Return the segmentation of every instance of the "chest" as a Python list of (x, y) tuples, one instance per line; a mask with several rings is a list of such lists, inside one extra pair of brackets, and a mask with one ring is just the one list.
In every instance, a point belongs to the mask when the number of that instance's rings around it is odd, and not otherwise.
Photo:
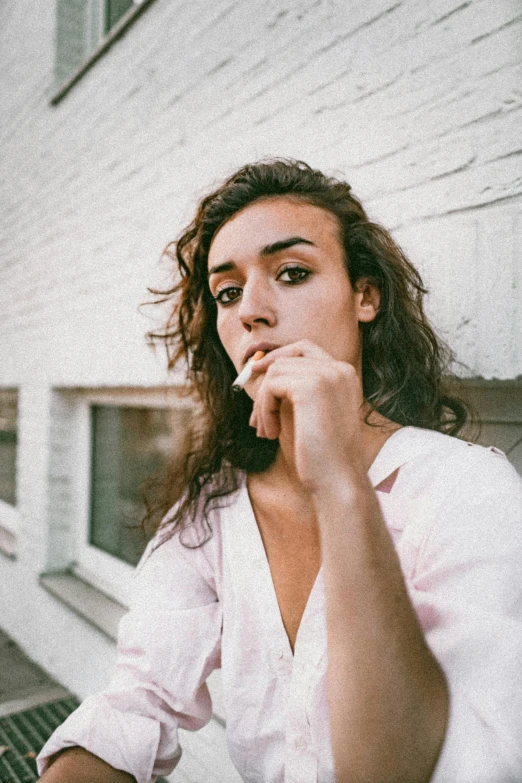
[(318, 529), (315, 523), (308, 518), (296, 518), (283, 509), (273, 510), (269, 515), (268, 511), (257, 508), (256, 519), (266, 554), (281, 617), (292, 651), (294, 650), (296, 637), (307, 602), (321, 565), (321, 555)]

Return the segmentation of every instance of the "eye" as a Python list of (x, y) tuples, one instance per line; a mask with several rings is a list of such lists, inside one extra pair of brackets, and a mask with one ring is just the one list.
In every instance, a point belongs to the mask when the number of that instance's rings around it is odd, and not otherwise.
[(305, 280), (310, 274), (310, 270), (303, 267), (298, 266), (293, 266), (286, 267), (278, 274), (277, 280), (282, 279), (283, 275), (287, 275), (287, 279), (282, 281), (291, 284), (299, 283)]
[(213, 298), (218, 304), (223, 305), (231, 304), (234, 301), (239, 297), (241, 293), (241, 288), (233, 286), (229, 286), (219, 290)]

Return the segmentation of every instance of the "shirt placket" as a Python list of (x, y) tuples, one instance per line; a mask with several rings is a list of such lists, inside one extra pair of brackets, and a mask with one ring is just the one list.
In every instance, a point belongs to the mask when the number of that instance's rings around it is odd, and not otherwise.
[(309, 711), (309, 698), (313, 680), (316, 676), (319, 663), (325, 653), (326, 637), (320, 605), (321, 601), (323, 576), (321, 569), (311, 594), (300, 624), (295, 646), (292, 673), (290, 684), (286, 728), (285, 767), (285, 783), (318, 783), (318, 757), (312, 732)]

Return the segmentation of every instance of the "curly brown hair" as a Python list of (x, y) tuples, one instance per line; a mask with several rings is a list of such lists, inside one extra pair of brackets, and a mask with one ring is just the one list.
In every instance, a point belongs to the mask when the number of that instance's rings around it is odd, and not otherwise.
[(203, 520), (205, 534), (196, 536), (198, 546), (211, 534), (207, 519), (210, 501), (228, 496), (239, 487), (238, 471), (259, 472), (269, 468), (275, 457), (279, 441), (260, 439), (248, 424), (253, 404), (244, 390), (237, 394), (230, 388), (236, 372), (218, 337), (216, 304), (209, 290), (207, 272), (208, 251), (217, 232), (234, 215), (257, 200), (278, 197), (292, 198), (326, 210), (337, 218), (350, 281), (353, 288), (361, 277), (368, 278), (380, 291), (381, 307), (375, 320), (362, 324), (362, 377), (364, 397), (374, 411), (401, 425), (413, 425), (456, 435), (466, 423), (469, 413), (467, 404), (451, 393), (448, 367), (454, 355), (429, 324), (423, 310), (423, 297), (427, 293), (420, 275), (385, 229), (370, 220), (358, 199), (352, 194), (350, 185), (296, 160), (276, 159), (245, 165), (200, 202), (194, 220), (164, 252), (174, 262), (178, 280), (166, 291), (151, 290), (159, 302), (173, 303), (164, 329), (149, 333), (150, 341), (165, 343), (170, 370), (182, 359), (187, 361), (188, 391), (202, 402), (202, 413), (197, 418), (198, 432), (193, 434), (182, 461), (169, 473), (160, 498), (149, 502), (146, 529), (154, 531), (164, 513), (176, 503), (169, 517), (169, 530), (189, 527), (196, 518)]

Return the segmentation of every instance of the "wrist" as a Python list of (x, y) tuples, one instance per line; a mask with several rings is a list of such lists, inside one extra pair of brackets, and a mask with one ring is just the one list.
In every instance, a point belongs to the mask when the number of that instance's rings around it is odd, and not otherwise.
[(317, 513), (336, 505), (344, 508), (348, 508), (359, 503), (364, 496), (369, 494), (373, 495), (373, 488), (366, 472), (358, 466), (348, 466), (340, 473), (326, 472), (320, 483), (313, 487), (310, 492), (311, 501)]

